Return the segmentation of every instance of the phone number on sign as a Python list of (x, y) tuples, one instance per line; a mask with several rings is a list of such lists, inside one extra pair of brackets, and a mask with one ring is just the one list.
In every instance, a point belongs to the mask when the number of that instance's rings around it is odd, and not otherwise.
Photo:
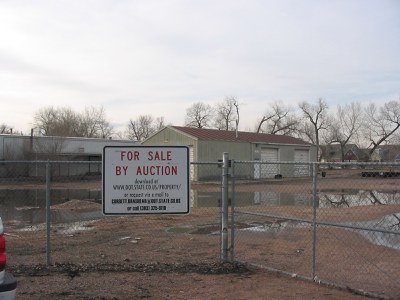
[(166, 211), (166, 206), (133, 206), (131, 207), (127, 207), (127, 211)]

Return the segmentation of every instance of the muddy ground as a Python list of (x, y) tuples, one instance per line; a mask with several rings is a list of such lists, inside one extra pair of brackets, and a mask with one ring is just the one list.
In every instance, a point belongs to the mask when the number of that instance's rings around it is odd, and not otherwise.
[[(145, 298), (152, 299), (338, 299), (365, 299), (369, 298), (355, 294), (350, 290), (340, 290), (269, 272), (258, 269), (251, 269), (241, 266), (222, 265), (216, 264), (208, 264), (172, 265), (168, 264), (128, 265), (110, 265), (93, 267), (84, 265), (57, 265), (50, 270), (41, 267), (27, 268), (16, 273), (18, 282), (18, 299), (141, 299)], [(17, 272), (18, 268), (11, 271)]]

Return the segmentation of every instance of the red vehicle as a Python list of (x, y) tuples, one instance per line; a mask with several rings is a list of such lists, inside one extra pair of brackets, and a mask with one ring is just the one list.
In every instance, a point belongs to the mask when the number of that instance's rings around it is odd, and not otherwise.
[(15, 278), (9, 273), (5, 271), (6, 265), (6, 244), (2, 220), (0, 217), (0, 300), (11, 300), (15, 299), (16, 293), (17, 283)]

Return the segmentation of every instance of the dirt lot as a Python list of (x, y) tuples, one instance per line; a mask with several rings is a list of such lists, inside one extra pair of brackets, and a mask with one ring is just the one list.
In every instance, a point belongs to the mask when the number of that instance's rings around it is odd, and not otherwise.
[[(51, 259), (53, 266), (49, 269), (45, 267), (45, 235), (43, 230), (24, 232), (9, 224), (8, 237), (10, 270), (19, 279), (18, 299), (133, 299), (142, 298), (165, 299), (359, 299), (366, 298), (346, 290), (341, 290), (320, 285), (289, 276), (280, 275), (241, 265), (221, 264), (219, 258), (219, 236), (211, 234), (199, 234), (165, 230), (165, 228), (185, 229), (189, 221), (176, 217), (149, 217), (143, 218), (122, 217), (104, 219), (92, 222), (79, 224), (91, 230), (64, 232), (62, 226), (54, 226), (52, 233), (52, 252)], [(293, 249), (304, 248), (303, 244), (307, 237), (299, 233), (294, 237), (281, 241), (273, 239), (267, 255), (260, 251), (259, 247), (250, 240), (253, 250), (246, 247), (249, 257), (263, 255), (272, 259), (291, 261), (290, 257), (281, 255), (282, 248), (287, 247), (287, 243), (295, 244)], [(75, 211), (90, 209), (99, 204), (89, 203), (83, 204), (79, 201), (72, 201), (57, 208)], [(203, 211), (194, 211), (190, 216), (196, 219), (202, 219), (201, 224), (214, 222), (216, 216)], [(293, 251), (292, 258), (307, 263), (310, 257), (305, 256), (301, 257)], [(349, 264), (354, 258), (350, 255), (344, 262)]]
[(24, 274), (18, 274), (18, 299), (140, 299), (144, 298), (157, 299), (339, 299), (366, 299), (366, 297), (354, 294), (349, 291), (335, 289), (300, 280), (258, 270), (252, 270), (242, 267), (231, 268), (233, 267), (214, 264), (201, 265), (183, 265), (179, 266), (165, 265), (148, 265), (132, 270), (121, 271), (120, 266), (108, 266), (102, 271), (91, 270), (85, 266), (61, 266), (52, 271), (34, 269), (30, 270), (25, 270)]
[[(192, 210), (188, 217), (176, 216), (113, 217), (81, 222), (74, 229), (64, 224), (52, 225), (51, 242), (51, 267), (46, 269), (46, 237), (44, 228), (32, 226), (31, 230), (22, 230), (24, 224), (13, 222), (6, 223), (9, 269), (18, 279), (18, 299), (137, 299), (141, 298), (162, 299), (366, 299), (368, 294), (360, 295), (349, 289), (339, 289), (303, 280), (297, 276), (287, 276), (240, 264), (221, 264), (220, 259), (220, 236), (212, 231), (218, 226), (219, 208), (199, 208)], [(266, 238), (257, 242), (269, 244), (267, 253), (256, 244), (255, 240), (249, 240), (250, 247), (245, 250), (249, 257), (263, 255), (272, 260), (276, 259), (290, 262), (291, 257), (300, 263), (311, 260), (308, 253), (295, 250), (304, 248), (302, 236), (308, 232), (300, 230), (292, 237), (288, 235), (282, 240)], [(400, 205), (386, 205), (370, 209), (360, 208), (327, 211), (324, 215), (328, 220), (369, 220), (400, 211)], [(100, 202), (73, 200), (53, 206), (52, 213), (82, 214), (101, 210)], [(373, 186), (363, 180), (350, 182), (346, 180), (339, 182), (340, 178), (332, 178), (331, 187), (336, 185), (349, 186), (379, 187), (384, 190), (393, 190), (399, 186), (397, 178), (380, 182), (375, 180)], [(75, 188), (99, 189), (98, 181), (72, 183)], [(286, 207), (284, 211), (298, 218), (310, 211)], [(398, 253), (395, 260), (385, 254), (380, 264), (399, 264)], [(330, 248), (333, 242), (323, 235), (321, 248)], [(341, 260), (344, 266), (351, 265), (355, 258), (342, 256)], [(290, 189), (304, 189), (304, 183), (291, 182)], [(4, 185), (0, 188), (30, 188), (32, 185)], [(288, 189), (288, 184), (269, 185), (270, 189)], [(199, 189), (211, 190), (220, 188), (212, 185), (200, 185)], [(63, 188), (71, 183), (55, 183), (52, 188)], [(241, 189), (255, 190), (260, 186), (242, 185)], [(278, 213), (282, 207), (268, 207), (269, 212)], [(368, 243), (359, 237), (359, 246), (363, 247)], [(332, 261), (332, 256), (324, 255), (319, 258)], [(208, 231), (202, 232), (204, 223), (210, 225)], [(295, 249), (282, 256), (282, 249)], [(375, 291), (384, 298), (388, 295), (377, 289)], [(325, 188), (330, 189), (329, 183), (325, 181)], [(334, 245), (338, 247), (348, 247), (345, 245)], [(345, 267), (341, 272), (349, 272)]]
[[(10, 258), (11, 264), (10, 270), (18, 279), (18, 299), (139, 299), (143, 298), (160, 299), (361, 299), (366, 298), (346, 290), (341, 290), (294, 278), (238, 264), (222, 264), (218, 257), (219, 238), (212, 239), (202, 234), (190, 235), (178, 233), (165, 232), (161, 227), (178, 228), (184, 223), (181, 219), (173, 218), (160, 219), (151, 217), (146, 221), (123, 217), (103, 220), (90, 224), (91, 231), (65, 234), (56, 231), (52, 232), (52, 262), (56, 261), (51, 268), (46, 268), (44, 262), (44, 253), (38, 249), (32, 250), (33, 243), (43, 246), (44, 242), (43, 234), (30, 233), (26, 235), (18, 231), (18, 236), (9, 236), (9, 244), (14, 250)], [(78, 202), (73, 201), (64, 205), (62, 209), (75, 206)], [(30, 241), (30, 252), (26, 248), (26, 242), (22, 235)], [(79, 205), (88, 209), (93, 204)], [(33, 260), (43, 263), (30, 265)], [(210, 222), (212, 218), (207, 217)]]

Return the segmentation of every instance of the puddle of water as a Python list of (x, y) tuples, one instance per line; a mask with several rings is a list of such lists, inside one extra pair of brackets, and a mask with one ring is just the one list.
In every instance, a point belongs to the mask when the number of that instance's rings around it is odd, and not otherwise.
[[(329, 190), (318, 193), (319, 203), (319, 207), (332, 207), (369, 205), (380, 204), (400, 204), (400, 192), (385, 193), (377, 191), (366, 191), (358, 190), (341, 189), (337, 190)], [(45, 210), (45, 192), (43, 189), (19, 190), (6, 189), (0, 191), (0, 206), (2, 217), (6, 220), (10, 220), (21, 214), (22, 211)], [(236, 207), (262, 205), (312, 206), (313, 197), (311, 193), (285, 193), (260, 191), (258, 192), (237, 192), (235, 196), (235, 203)], [(101, 201), (101, 191), (85, 189), (58, 189), (51, 191), (51, 205), (61, 204), (73, 199), (80, 200), (84, 200)], [(191, 207), (220, 207), (221, 203), (221, 192), (202, 192), (191, 190)]]
[(374, 244), (383, 246), (395, 249), (400, 250), (400, 213), (396, 214), (387, 215), (380, 219), (364, 222), (360, 222), (346, 223), (352, 226), (363, 227), (367, 228), (376, 229), (384, 229), (390, 231), (397, 231), (397, 234), (385, 233), (379, 232), (354, 229), (347, 229), (358, 233)]
[[(319, 208), (326, 207), (346, 207), (370, 205), (389, 204), (400, 204), (400, 192), (383, 192), (375, 191), (353, 190), (345, 190), (331, 190), (318, 193)], [(235, 207), (266, 205), (303, 206), (312, 206), (313, 202), (313, 195), (310, 193), (294, 193), (274, 192), (261, 191), (257, 192), (237, 192), (235, 196)], [(191, 201), (192, 207), (221, 207), (221, 192), (203, 192), (193, 191)], [(229, 198), (229, 203), (232, 201)]]
[(249, 227), (240, 229), (241, 231), (258, 232), (271, 232), (278, 233), (283, 230), (291, 228), (291, 229), (296, 228), (310, 228), (310, 223), (293, 221), (281, 221), (277, 222), (268, 222), (261, 224), (249, 223)]
[[(37, 224), (44, 223), (46, 219), (46, 197), (45, 190), (41, 189), (28, 189), (24, 190), (2, 189), (0, 192), (0, 208), (1, 216), (4, 221), (17, 221), (30, 224)], [(101, 199), (101, 191), (98, 191), (86, 189), (59, 189), (51, 191), (51, 206), (65, 203), (73, 199), (76, 200), (86, 200), (90, 199), (92, 201)], [(72, 221), (96, 219), (104, 217), (99, 209), (98, 211), (85, 212), (71, 211), (66, 209), (54, 211), (52, 208), (51, 215), (52, 222), (57, 223)]]
[[(62, 234), (70, 235), (75, 233), (79, 231), (86, 231), (91, 230), (94, 228), (93, 224), (96, 220), (93, 220), (89, 221), (83, 221), (70, 223), (60, 224), (50, 227), (53, 232), (55, 231)], [(23, 232), (40, 231), (45, 231), (46, 229), (46, 224), (42, 223), (43, 224), (31, 225), (19, 229), (17, 230)]]
[[(44, 224), (46, 219), (45, 204), (45, 192), (41, 190), (0, 190), (0, 210), (2, 218), (6, 221), (15, 222), (20, 230), (29, 231), (45, 230)], [(400, 192), (385, 193), (377, 191), (349, 190), (331, 190), (318, 193), (319, 203), (319, 208), (344, 207), (371, 205), (400, 204)], [(270, 205), (301, 206), (312, 206), (312, 195), (308, 193), (247, 192), (239, 193), (235, 197), (237, 207)], [(51, 209), (52, 227), (64, 234), (72, 234), (78, 231), (90, 230), (90, 222), (104, 217), (100, 209), (91, 211), (72, 211), (68, 209)], [(237, 230), (260, 232), (267, 230), (273, 230), (277, 232), (286, 228), (299, 228), (310, 227), (308, 223), (292, 222), (287, 221), (276, 223), (272, 222), (263, 224), (246, 220), (246, 224), (237, 224)], [(66, 190), (52, 190), (52, 205), (64, 203), (72, 199), (82, 200), (89, 199), (101, 199), (100, 191), (66, 189)], [(191, 205), (197, 207), (220, 207), (221, 197), (221, 192), (205, 192), (191, 191)], [(389, 230), (400, 230), (400, 221), (391, 215), (380, 220), (360, 223), (351, 223), (355, 226), (362, 226), (368, 228), (379, 228)], [(218, 234), (220, 229), (217, 224), (206, 224), (195, 227), (191, 226), (175, 228), (170, 228), (168, 232), (195, 234)], [(381, 244), (400, 250), (400, 243), (398, 235), (380, 234), (379, 238), (376, 233), (364, 231), (358, 231), (371, 241), (379, 240)]]
[(71, 223), (59, 224), (56, 226), (52, 226), (52, 231), (55, 231), (59, 233), (67, 235), (71, 235), (77, 232), (84, 231), (88, 231), (93, 229), (94, 228), (93, 224), (95, 221), (93, 220), (91, 221), (77, 222)]
[[(381, 219), (363, 222), (351, 222), (339, 223), (342, 225), (346, 225), (350, 227), (343, 229), (358, 233), (361, 235), (373, 244), (390, 248), (400, 250), (400, 213), (385, 216)], [(276, 222), (267, 222), (260, 224), (253, 222), (248, 223), (249, 227), (240, 229), (240, 231), (248, 232), (269, 233), (278, 233), (287, 229), (304, 228), (311, 228), (311, 223), (291, 221)], [(398, 231), (398, 233), (387, 233), (368, 230), (369, 229), (375, 229), (385, 231)], [(365, 230), (357, 229), (352, 227), (366, 228)]]
[(352, 207), (356, 206), (377, 205), (400, 204), (400, 192), (386, 192), (372, 191), (358, 190), (350, 194), (334, 193), (329, 193), (323, 192), (319, 193), (319, 207)]

